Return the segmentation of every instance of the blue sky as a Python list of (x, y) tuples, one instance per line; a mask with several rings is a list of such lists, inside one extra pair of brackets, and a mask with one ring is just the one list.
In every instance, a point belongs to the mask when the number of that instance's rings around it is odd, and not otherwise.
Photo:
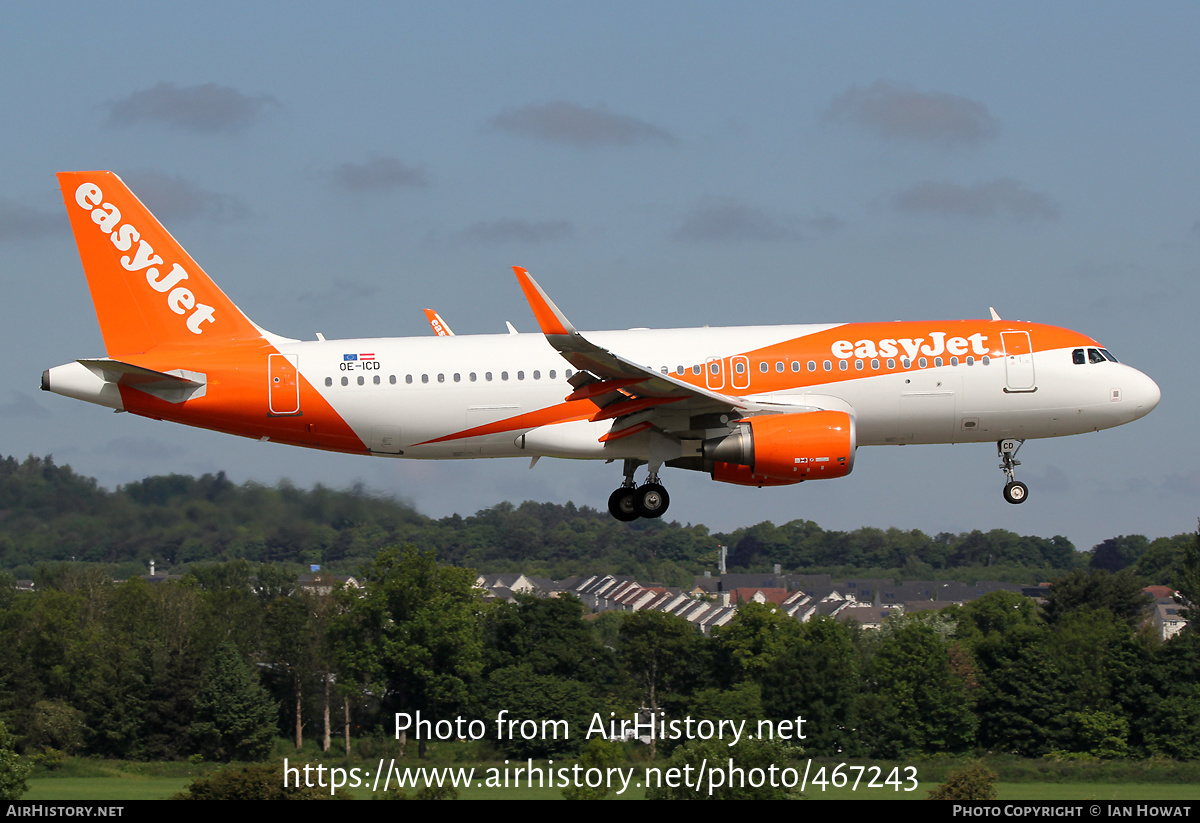
[(1031, 499), (1019, 508), (1005, 504), (991, 445), (864, 448), (847, 479), (763, 491), (715, 484), (699, 473), (668, 471), (672, 518), (721, 528), (805, 518), (838, 530), (867, 525), (956, 532), (976, 528), (1070, 537), (1081, 549), (1120, 533), (1162, 535), (1195, 529), (1199, 506), (1195, 308), (1200, 302), (1200, 97), (1195, 93), (1200, 7), (1195, 4), (721, 3), (10, 3), (0, 35), (4, 128), (0, 133), (0, 335), (0, 453), (51, 455), (110, 486), (158, 473), (227, 471), (233, 479), (365, 486), (410, 500), (427, 515), (468, 514), (509, 498), (603, 505), (620, 478), (617, 466), (544, 460), (420, 463), (325, 454), (253, 442), (117, 414), (36, 391), (42, 368), (104, 352), (55, 179), (57, 170), (103, 168), (119, 173), (232, 298), (261, 326), (291, 337), (429, 335), (421, 308), (436, 307), (458, 334), (536, 328), (509, 266), (527, 266), (580, 329), (983, 317), (992, 305), (1005, 317), (1064, 325), (1091, 335), (1160, 383), (1164, 401), (1146, 420), (1100, 434), (1028, 443), (1020, 453)]

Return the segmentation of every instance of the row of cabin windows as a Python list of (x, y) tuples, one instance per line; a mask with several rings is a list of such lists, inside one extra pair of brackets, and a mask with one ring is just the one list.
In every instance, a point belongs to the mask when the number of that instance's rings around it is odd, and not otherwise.
[[(721, 362), (711, 361), (708, 365), (709, 373), (715, 376), (721, 374)], [(733, 363), (733, 370), (740, 375), (746, 372), (747, 365), (743, 360)], [(774, 366), (775, 373), (784, 373), (788, 367), (784, 361), (775, 361)], [(849, 370), (851, 361), (843, 359), (838, 361), (837, 369), (843, 371)], [(826, 373), (834, 370), (833, 360), (825, 360), (820, 366)], [(860, 371), (866, 368), (867, 360), (853, 360), (853, 368)], [(790, 372), (799, 373), (802, 369), (802, 364), (798, 361), (790, 361)], [(769, 362), (763, 361), (758, 364), (760, 373), (769, 373), (771, 368)], [(913, 361), (906, 357), (900, 359), (901, 367), (907, 369), (912, 367)], [(818, 371), (818, 363), (814, 361), (807, 361), (807, 369), (810, 373)], [(879, 370), (881, 361), (877, 359), (870, 359), (870, 370)], [(929, 364), (928, 358), (922, 357), (916, 361), (919, 368), (926, 368)], [(962, 361), (968, 366), (974, 366), (977, 360), (972, 356), (966, 356)], [(892, 370), (896, 368), (896, 359), (890, 357), (886, 362), (886, 368)], [(702, 375), (703, 368), (699, 365), (693, 365), (690, 369), (694, 375)], [(952, 356), (949, 360), (949, 366), (960, 366), (960, 357)], [(688, 371), (687, 367), (677, 366), (675, 370), (676, 375), (682, 376)], [(945, 363), (942, 357), (935, 357), (933, 363), (935, 367), (942, 367)], [(990, 365), (991, 357), (984, 355), (979, 362), (985, 365)], [(665, 366), (660, 369), (661, 374), (670, 374), (669, 368)]]
[[(709, 364), (709, 370), (712, 375), (719, 375), (721, 371), (721, 362), (714, 361)], [(848, 371), (851, 367), (851, 360), (839, 359), (837, 367), (839, 371)], [(867, 361), (859, 359), (853, 361), (853, 369), (861, 371), (867, 368)], [(734, 362), (734, 371), (738, 374), (745, 374), (746, 362)], [(774, 372), (785, 373), (787, 366), (784, 361), (775, 361)], [(833, 360), (825, 360), (821, 365), (823, 371), (830, 372), (834, 370)], [(800, 361), (791, 361), (789, 370), (798, 374), (802, 369)], [(881, 359), (870, 359), (869, 370), (880, 370)], [(902, 369), (912, 368), (913, 361), (906, 357), (899, 360)], [(810, 372), (818, 372), (818, 362), (808, 360), (806, 369)], [(928, 358), (922, 357), (916, 361), (918, 368), (927, 368), (929, 364)], [(759, 372), (769, 373), (771, 365), (764, 361), (759, 363)], [(888, 358), (885, 364), (886, 370), (896, 369), (896, 359)], [(961, 361), (968, 366), (976, 365), (976, 358), (968, 355)], [(695, 376), (703, 373), (702, 365), (693, 365), (690, 369)], [(501, 371), (498, 378), (502, 381), (508, 381), (511, 377), (509, 371)], [(949, 366), (960, 366), (960, 357), (952, 356), (949, 360)], [(946, 364), (941, 356), (933, 359), (934, 367), (941, 367)], [(681, 365), (674, 370), (680, 377), (688, 372), (688, 368)], [(518, 370), (515, 379), (523, 382), (526, 378), (526, 371)], [(478, 373), (472, 372), (467, 375), (468, 382), (478, 382)], [(531, 374), (533, 380), (542, 380), (542, 372), (534, 369)], [(420, 374), (419, 381), (427, 385), (431, 379), (429, 374)], [(484, 382), (494, 381), (493, 372), (485, 372), (483, 376)], [(552, 369), (547, 372), (547, 379), (557, 379), (557, 370)], [(454, 373), (451, 380), (456, 383), (462, 382), (462, 373)], [(406, 384), (414, 384), (415, 375), (407, 374), (404, 379)], [(446, 374), (438, 373), (435, 382), (446, 383)], [(374, 375), (372, 381), (374, 385), (382, 385), (382, 376)], [(388, 375), (388, 384), (397, 385), (397, 375)], [(356, 377), (358, 386), (366, 385), (366, 376)], [(986, 355), (979, 360), (985, 366), (990, 364), (990, 357)], [(324, 382), (327, 387), (333, 386), (333, 377), (327, 377)], [(342, 376), (341, 386), (349, 386), (349, 377)], [(568, 368), (563, 375), (569, 379), (574, 371)], [(670, 374), (669, 368), (664, 366), (659, 370), (663, 374)], [(1077, 353), (1076, 362), (1081, 362)]]
[[(426, 384), (431, 383), (431, 376), (427, 374), (422, 374), (416, 377), (412, 374), (404, 375), (404, 383), (410, 385), (419, 379), (419, 383)], [(479, 376), (475, 371), (467, 374), (467, 382), (475, 382), (479, 381)], [(494, 380), (494, 375), (491, 371), (483, 373), (483, 382), (490, 382)], [(462, 382), (464, 376), (460, 373), (452, 373), (451, 378), (454, 383)], [(542, 371), (533, 369), (531, 376), (533, 380), (542, 380)], [(501, 371), (498, 378), (502, 381), (507, 381), (511, 378), (509, 371)], [(445, 383), (447, 378), (446, 373), (439, 373), (435, 377), (437, 383)], [(377, 374), (372, 377), (372, 385), (382, 385), (382, 376)], [(398, 382), (397, 375), (388, 375), (388, 384), (395, 386)], [(518, 381), (526, 380), (526, 371), (520, 370), (515, 375)], [(358, 376), (356, 380), (358, 386), (366, 386), (366, 376)], [(340, 382), (341, 386), (347, 386), (351, 383), (349, 376), (342, 376)], [(557, 379), (557, 370), (548, 370), (547, 379)], [(333, 386), (333, 377), (325, 377), (325, 384), (327, 388)], [(565, 378), (570, 378), (574, 372), (570, 368), (564, 371)]]

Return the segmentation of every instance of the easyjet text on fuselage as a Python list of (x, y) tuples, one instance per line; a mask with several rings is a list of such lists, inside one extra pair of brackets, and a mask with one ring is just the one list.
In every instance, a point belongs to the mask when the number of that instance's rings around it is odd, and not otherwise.
[(904, 338), (863, 339), (855, 341), (845, 339), (834, 341), (831, 346), (831, 354), (841, 359), (856, 358), (890, 358), (902, 356), (911, 360), (920, 356), (935, 357), (945, 354), (952, 356), (963, 356), (971, 354), (980, 356), (990, 354), (987, 335), (976, 333), (965, 337), (959, 336), (947, 337), (947, 332), (933, 331), (928, 337)]

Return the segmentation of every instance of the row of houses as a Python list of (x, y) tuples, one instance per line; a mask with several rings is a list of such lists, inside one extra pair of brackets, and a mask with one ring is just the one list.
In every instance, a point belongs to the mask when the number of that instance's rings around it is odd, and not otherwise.
[[(574, 595), (592, 612), (655, 610), (685, 618), (706, 634), (730, 621), (742, 602), (772, 603), (801, 623), (819, 616), (856, 622), (868, 629), (878, 629), (890, 615), (941, 609), (952, 604), (963, 604), (995, 590), (1011, 591), (1039, 600), (1047, 593), (1047, 584), (1029, 587), (995, 581), (966, 584), (954, 581), (911, 581), (898, 583), (892, 579), (858, 578), (834, 582), (830, 575), (734, 574), (697, 577), (691, 587), (670, 587), (640, 583), (632, 577), (608, 574), (555, 580), (519, 574), (480, 575), (475, 582), (489, 597), (512, 601), (517, 593), (551, 597)], [(1153, 603), (1148, 620), (1162, 639), (1168, 639), (1185, 626), (1170, 588), (1158, 586), (1145, 589)]]

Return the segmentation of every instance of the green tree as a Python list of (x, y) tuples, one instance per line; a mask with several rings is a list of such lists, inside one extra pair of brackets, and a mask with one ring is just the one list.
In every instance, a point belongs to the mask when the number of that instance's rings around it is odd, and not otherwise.
[[(583, 743), (579, 730), (586, 729), (593, 714), (601, 709), (602, 705), (584, 684), (560, 676), (537, 674), (529, 664), (495, 670), (485, 678), (483, 693), (486, 718), (498, 718), (501, 711), (507, 711), (506, 718), (510, 720), (531, 720), (537, 722), (540, 732), (529, 740), (518, 734), (504, 734), (493, 737), (497, 747), (511, 758), (557, 759), (578, 752)], [(488, 733), (495, 736), (497, 723), (487, 723)]]
[[(619, 654), (623, 666), (638, 688), (643, 706), (655, 716), (668, 692), (672, 690), (683, 690), (690, 686), (691, 664), (696, 659), (701, 641), (695, 628), (682, 618), (655, 611), (637, 611), (625, 618), (619, 630), (620, 645)], [(657, 753), (656, 740), (651, 741), (651, 757)]]
[[(625, 759), (623, 750), (620, 744), (595, 736), (584, 746), (577, 763), (586, 775), (587, 770), (596, 769), (607, 776), (609, 769), (618, 767)], [(600, 781), (595, 788), (588, 786), (585, 779), (580, 785), (573, 784), (563, 789), (562, 794), (566, 800), (603, 800), (609, 792), (608, 780)]]
[[(171, 798), (177, 800), (225, 800), (234, 801), (257, 800), (332, 800), (328, 787), (284, 785), (281, 765), (262, 764), (234, 768), (225, 768), (209, 776), (197, 778), (185, 790)], [(344, 792), (337, 799), (348, 799), (348, 794)], [(299, 778), (303, 782), (303, 772)]]
[(824, 755), (851, 755), (859, 753), (858, 700), (861, 684), (861, 674), (858, 655), (853, 643), (853, 629), (829, 617), (821, 617), (802, 625), (798, 643), (787, 651), (763, 677), (762, 699), (764, 714), (775, 719), (793, 719), (801, 715), (806, 719), (804, 744), (807, 751)]
[(997, 799), (995, 784), (999, 775), (982, 763), (976, 762), (950, 773), (942, 784), (930, 792), (926, 799), (931, 800), (962, 801), (988, 801)]
[[(365, 596), (345, 595), (346, 614), (336, 621), (335, 640), (345, 671), (360, 684), (374, 684), (386, 692), (384, 702), (390, 711), (405, 712), (422, 711), (425, 717), (441, 718), (470, 707), (471, 688), (482, 675), (481, 605), (479, 593), (474, 587), (476, 575), (472, 570), (438, 565), (433, 553), (407, 546), (384, 549), (368, 571)], [(427, 740), (419, 740), (419, 754), (424, 757)]]
[(800, 799), (798, 789), (785, 787), (782, 780), (767, 777), (774, 766), (776, 773), (793, 766), (793, 762), (801, 756), (803, 750), (777, 740), (757, 739), (744, 739), (732, 747), (725, 740), (690, 740), (676, 749), (668, 761), (668, 766), (693, 775), (705, 775), (703, 780), (680, 781), (675, 787), (665, 784), (648, 786), (646, 798), (652, 800), (779, 800)]
[(1089, 566), (1093, 569), (1101, 569), (1114, 573), (1135, 565), (1150, 546), (1150, 542), (1144, 535), (1122, 535), (1117, 537), (1107, 539), (1093, 548)]
[(0, 721), (0, 801), (18, 801), (28, 788), (26, 780), (32, 771), (32, 767), (17, 753), (13, 737), (8, 731), (6, 726)]
[(1179, 594), (1176, 600), (1185, 607), (1180, 611), (1180, 615), (1189, 622), (1188, 630), (1195, 632), (1200, 621), (1200, 530), (1198, 530), (1194, 538), (1184, 547), (1181, 570), (1174, 584)]
[(798, 621), (790, 617), (774, 603), (747, 602), (740, 605), (734, 617), (724, 626), (715, 629), (713, 633), (718, 645), (729, 654), (742, 677), (760, 680), (764, 673), (772, 669), (780, 658), (792, 647), (798, 643), (801, 632)]
[(231, 644), (223, 643), (205, 673), (205, 682), (196, 704), (196, 718), (190, 729), (201, 753), (211, 760), (262, 760), (273, 749), (273, 739), (277, 731), (275, 721), (277, 708), (259, 682), (258, 676), (246, 663)]
[(1070, 613), (1083, 610), (1105, 609), (1130, 626), (1135, 626), (1140, 622), (1150, 603), (1143, 591), (1141, 582), (1128, 568), (1114, 574), (1104, 570), (1077, 569), (1057, 579), (1051, 584), (1045, 608), (1046, 620), (1053, 625)]
[(890, 620), (885, 625), (879, 648), (870, 664), (868, 674), (873, 700), (867, 702), (859, 724), (874, 741), (875, 756), (897, 756), (907, 753), (951, 753), (963, 751), (974, 744), (977, 721), (968, 681), (952, 665), (951, 644), (934, 623), (916, 616)]

